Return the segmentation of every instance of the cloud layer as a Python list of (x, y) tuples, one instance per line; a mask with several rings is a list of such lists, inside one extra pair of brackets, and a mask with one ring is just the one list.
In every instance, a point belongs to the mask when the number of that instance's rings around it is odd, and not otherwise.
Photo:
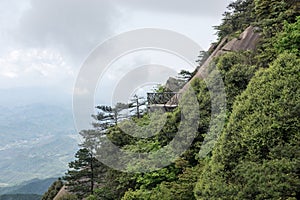
[(31, 0), (31, 8), (24, 12), (20, 20), (19, 25), (15, 32), (15, 38), (19, 39), (21, 44), (22, 43), (28, 46), (37, 47), (35, 46), (46, 47), (53, 46), (68, 51), (75, 58), (77, 56), (81, 57), (89, 52), (92, 48), (106, 37), (112, 32), (113, 26), (116, 22), (118, 17), (118, 13), (114, 7), (107, 1), (94, 1), (72, 0), (53, 0), (49, 1)]
[(140, 9), (151, 12), (162, 12), (164, 13), (169, 12), (174, 13), (180, 15), (198, 15), (212, 17), (216, 18), (216, 13), (217, 15), (220, 11), (224, 11), (225, 6), (229, 1), (212, 0), (208, 1), (198, 0), (184, 0), (186, 1), (178, 0), (124, 0), (116, 0), (118, 1), (113, 1), (123, 6), (132, 7), (130, 8)]
[[(193, 37), (202, 38), (206, 41), (211, 41), (205, 38), (212, 31), (206, 28), (206, 24), (211, 24), (211, 21), (218, 21), (229, 0), (224, 1), (214, 0), (209, 1), (189, 0), (184, 1), (160, 0), (51, 0), (11, 0), (9, 1), (0, 1), (0, 88), (27, 87), (37, 86), (40, 87), (44, 85), (49, 86), (58, 85), (63, 82), (71, 87), (76, 77), (76, 73), (85, 59), (94, 48), (100, 43), (112, 36), (123, 31), (144, 27), (152, 27), (165, 28), (183, 33)], [(112, 75), (116, 77), (116, 72)]]
[(25, 50), (15, 50), (11, 52), (7, 55), (0, 58), (0, 82), (1, 84), (0, 88), (18, 87), (35, 86), (38, 82), (39, 86), (44, 86), (53, 85), (69, 79), (74, 76), (74, 72), (72, 68), (66, 64), (62, 56), (56, 52), (51, 50), (43, 49), (27, 49)]

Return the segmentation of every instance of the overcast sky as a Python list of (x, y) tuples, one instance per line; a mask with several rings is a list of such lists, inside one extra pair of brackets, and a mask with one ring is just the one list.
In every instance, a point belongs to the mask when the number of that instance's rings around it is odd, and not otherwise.
[[(8, 102), (15, 104), (26, 104), (36, 100), (45, 102), (60, 99), (71, 98), (75, 79), (82, 64), (92, 50), (107, 39), (123, 32), (141, 28), (158, 28), (171, 30), (185, 35), (194, 40), (204, 49), (208, 49), (210, 43), (216, 40), (212, 26), (220, 24), (223, 13), (230, 1), (213, 0), (209, 1), (198, 0), (92, 0), (3, 0), (0, 3), (0, 86), (1, 94), (10, 93), (9, 97), (3, 96), (0, 103), (4, 104)], [(142, 60), (148, 60), (152, 58), (138, 56)], [(131, 63), (138, 63), (133, 56)], [(20, 97), (19, 90), (24, 91)]]

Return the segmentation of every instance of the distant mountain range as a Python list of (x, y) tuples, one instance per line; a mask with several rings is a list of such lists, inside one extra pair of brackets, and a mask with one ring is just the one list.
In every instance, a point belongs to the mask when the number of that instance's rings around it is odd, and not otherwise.
[(53, 182), (57, 180), (57, 178), (50, 178), (42, 180), (38, 179), (35, 179), (28, 181), (22, 183), (22, 184), (15, 186), (10, 187), (0, 188), (0, 195), (2, 196), (5, 194), (9, 194), (5, 196), (7, 197), (8, 195), (15, 194), (25, 194), (30, 195), (34, 194), (37, 195), (43, 195), (47, 190)]
[(76, 140), (77, 134), (74, 127), (72, 113), (71, 109), (66, 108), (54, 105), (40, 104), (32, 104), (32, 105), (12, 107), (0, 107), (0, 157), (0, 187), (7, 186), (13, 186), (35, 178), (43, 179), (51, 177), (57, 177), (63, 175), (67, 167), (67, 163), (71, 161), (78, 147), (78, 140)]
[(42, 196), (41, 195), (31, 194), (4, 194), (6, 195), (1, 195), (0, 198), (0, 200), (40, 200)]

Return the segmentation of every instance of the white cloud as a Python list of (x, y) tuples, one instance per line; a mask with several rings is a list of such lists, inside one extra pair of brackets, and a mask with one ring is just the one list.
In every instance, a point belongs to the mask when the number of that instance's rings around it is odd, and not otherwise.
[[(213, 32), (212, 28), (208, 27), (220, 19), (229, 0), (223, 1), (215, 0), (209, 1), (189, 0), (185, 1), (157, 0), (78, 0), (11, 0), (9, 1), (0, 1), (0, 88), (31, 87), (58, 86), (54, 89), (60, 92), (63, 84), (70, 92), (76, 74), (84, 60), (93, 49), (101, 42), (115, 34), (139, 28), (152, 27), (172, 30), (184, 34), (193, 39), (205, 48), (208, 48)], [(109, 81), (115, 81), (126, 69), (112, 71), (108, 76)], [(139, 60), (130, 60), (129, 64), (139, 63)], [(127, 67), (129, 62), (124, 62), (119, 65)], [(77, 91), (81, 93), (87, 91)]]
[(205, 0), (184, 0), (186, 1), (180, 0), (124, 0), (115, 0), (114, 3), (120, 5), (131, 8), (140, 10), (144, 10), (152, 12), (160, 12), (164, 13), (169, 12), (174, 13), (178, 15), (199, 15), (204, 16), (215, 17), (220, 11), (223, 12), (230, 0), (223, 1), (217, 0), (203, 1)]
[(73, 60), (77, 60), (77, 62), (81, 62), (93, 48), (110, 35), (113, 31), (113, 27), (118, 24), (119, 14), (117, 10), (111, 5), (110, 1), (105, 0), (98, 1), (90, 0), (86, 1), (80, 0), (48, 0), (44, 1), (36, 0), (30, 0), (30, 8), (23, 12), (19, 21), (19, 25), (15, 28), (13, 37), (20, 43), (27, 47), (56, 48), (63, 52)]
[[(74, 79), (75, 74), (72, 68), (66, 64), (63, 57), (57, 52), (53, 50), (47, 49), (18, 49), (20, 50), (15, 50), (0, 58), (0, 80), (2, 88), (6, 88), (24, 86), (48, 85), (53, 85), (61, 82), (67, 79)], [(15, 80), (18, 79), (18, 81)]]
[(5, 72), (4, 70), (1, 75), (5, 77), (12, 78), (17, 78), (18, 76), (18, 74), (14, 72), (8, 71)]
[(81, 96), (90, 94), (90, 91), (86, 88), (74, 88), (74, 92), (73, 90), (74, 95), (76, 95)]

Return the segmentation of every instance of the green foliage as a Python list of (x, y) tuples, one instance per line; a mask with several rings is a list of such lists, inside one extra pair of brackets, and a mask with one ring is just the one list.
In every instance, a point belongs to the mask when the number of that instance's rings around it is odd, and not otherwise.
[(285, 23), (292, 23), (296, 21), (296, 18), (299, 14), (299, 10), (294, 2), (283, 0), (255, 0), (255, 14), (257, 17), (256, 26), (260, 28), (261, 36), (260, 45), (258, 48), (258, 53), (257, 57), (258, 61), (258, 67), (267, 67), (278, 56), (278, 52), (274, 46), (277, 42), (275, 36), (277, 33), (281, 32)]
[[(274, 36), (274, 32), (276, 35), (276, 33), (282, 24), (283, 21), (286, 20), (292, 23), (295, 19), (295, 15), (296, 17), (299, 9), (293, 5), (296, 3), (292, 3), (286, 0), (254, 0), (255, 6), (255, 14), (257, 22), (260, 27), (264, 29), (264, 34), (269, 37)], [(271, 29), (275, 28), (275, 30)]]
[(122, 119), (121, 112), (129, 108), (129, 105), (127, 104), (121, 103), (117, 103), (114, 107), (101, 105), (95, 107), (99, 110), (99, 111), (97, 115), (93, 116), (97, 121), (97, 123), (93, 123), (93, 126), (96, 127), (101, 130), (105, 130), (118, 124), (118, 122)]
[(134, 187), (134, 179), (132, 174), (125, 173), (121, 172), (111, 169), (109, 169), (105, 177), (105, 183), (103, 183), (96, 188), (93, 195), (88, 196), (88, 199), (93, 200), (93, 199), (102, 200), (113, 200), (120, 199), (123, 197), (125, 192), (129, 189)]
[(125, 200), (145, 199), (155, 200), (159, 199), (168, 200), (191, 200), (195, 199), (193, 192), (194, 187), (197, 180), (197, 177), (199, 173), (199, 169), (197, 168), (186, 168), (183, 173), (179, 175), (177, 180), (175, 181), (164, 181), (160, 184), (158, 184), (155, 188), (149, 189), (143, 188), (136, 190), (135, 191), (131, 189), (127, 191), (122, 199)]
[(157, 88), (154, 89), (154, 92), (160, 93), (164, 92), (168, 92), (167, 88), (166, 88), (162, 85), (158, 85)]
[(231, 108), (236, 96), (240, 95), (246, 88), (249, 82), (254, 75), (257, 68), (254, 64), (255, 60), (253, 52), (247, 51), (245, 52), (229, 52), (223, 55), (218, 57), (215, 62), (216, 62), (217, 67), (220, 71), (220, 72), (223, 77), (225, 86), (226, 96), (227, 107), (230, 112)]
[(107, 138), (112, 142), (119, 147), (122, 147), (126, 145), (129, 145), (136, 141), (137, 140), (133, 137), (125, 133), (124, 132), (120, 127), (122, 126), (126, 126), (126, 123), (129, 122), (125, 120), (118, 125), (120, 126), (116, 126), (109, 129), (106, 134)]
[[(300, 35), (300, 17), (296, 18), (298, 4), (291, 0), (238, 0), (230, 3), (221, 25), (216, 27), (219, 39), (235, 37), (247, 27), (254, 24), (261, 33), (260, 45), (255, 51), (235, 52), (228, 52), (216, 58), (206, 71), (210, 74), (208, 80), (193, 79), (191, 84), (198, 99), (200, 119), (185, 126), (185, 134), (192, 132), (191, 128), (195, 123), (199, 124), (195, 138), (189, 149), (185, 152), (170, 165), (161, 169), (145, 173), (125, 173), (103, 167), (104, 171), (94, 171), (95, 188), (91, 190), (90, 183), (80, 183), (80, 187), (73, 185), (74, 192), (91, 200), (120, 199), (128, 200), (145, 199), (179, 199), (286, 199), (293, 200), (300, 199), (300, 134), (299, 130), (300, 96), (299, 86), (300, 78), (300, 62), (299, 57)], [(162, 163), (167, 162), (171, 152), (167, 152), (164, 157), (160, 157), (158, 150), (168, 146), (178, 132), (182, 117), (187, 117), (192, 113), (193, 103), (189, 101), (185, 105), (188, 111), (183, 115), (180, 106), (172, 112), (156, 116), (157, 121), (153, 122), (149, 113), (132, 119), (139, 126), (134, 128), (129, 120), (117, 120), (119, 111), (109, 107), (98, 107), (103, 113), (97, 115), (95, 124), (106, 123), (106, 117), (110, 116), (112, 123), (104, 129), (95, 125), (95, 130), (82, 131), (81, 135), (85, 138), (82, 147), (90, 150), (78, 153), (68, 173), (78, 181), (85, 180), (91, 180), (91, 163), (90, 151), (100, 153), (103, 158), (112, 159), (113, 149), (106, 148), (109, 141), (126, 151), (141, 153), (152, 153), (151, 156), (161, 159)], [(227, 105), (226, 110), (227, 118), (226, 125), (213, 152), (202, 158), (199, 154), (199, 150), (206, 146), (202, 144), (209, 127), (213, 133), (215, 124), (211, 122), (221, 117), (211, 112), (211, 105), (224, 97), (219, 94), (215, 95), (210, 93), (206, 84), (214, 86), (218, 85), (216, 69), (220, 72), (225, 86)], [(132, 159), (126, 170), (133, 171), (142, 169), (153, 165), (148, 159), (140, 160)], [(146, 132), (153, 133), (151, 137), (142, 139), (133, 137), (145, 132), (144, 126), (148, 126)], [(190, 79), (197, 71), (191, 73), (183, 70), (181, 77), (185, 81)], [(207, 52), (200, 52), (200, 66), (207, 58)], [(155, 92), (162, 92), (169, 91), (167, 87), (161, 86)], [(225, 105), (219, 105), (218, 110), (225, 115)], [(209, 135), (209, 140), (217, 140), (217, 135)], [(223, 89), (216, 87), (209, 90), (221, 91)], [(122, 110), (124, 106), (120, 105), (116, 107)], [(161, 120), (165, 116), (165, 121)]]
[(89, 194), (93, 194), (96, 183), (101, 183), (101, 178), (103, 178), (102, 176), (106, 173), (107, 169), (107, 167), (98, 161), (90, 151), (84, 148), (85, 149), (80, 149), (76, 154), (75, 156), (76, 160), (69, 163), (69, 168), (70, 168), (64, 177), (63, 177), (66, 182), (67, 187), (68, 191), (75, 193), (77, 196), (81, 198), (89, 195)]
[(279, 54), (280, 53), (284, 53), (282, 52), (287, 51), (293, 53), (294, 53), (299, 56), (300, 54), (300, 15), (299, 17), (298, 15), (297, 20), (295, 23), (289, 24), (286, 20), (284, 23), (284, 28), (282, 32), (277, 35), (276, 40), (275, 47)]
[(177, 179), (176, 175), (178, 174), (178, 169), (177, 169), (172, 165), (168, 167), (166, 167), (164, 168), (156, 171), (143, 174), (139, 175), (138, 173), (136, 180), (137, 186), (139, 186), (143, 189), (150, 189), (154, 187), (160, 183), (164, 181), (173, 181)]
[(178, 75), (180, 79), (185, 80), (190, 80), (192, 77), (192, 73), (186, 70), (181, 70)]
[[(120, 199), (126, 190), (130, 189), (135, 193), (142, 191), (156, 190), (160, 187), (168, 189), (170, 191), (175, 191), (174, 186), (178, 192), (176, 196), (184, 199), (184, 195), (188, 194), (188, 198), (193, 196), (192, 188), (196, 182), (196, 177), (194, 172), (192, 176), (193, 166), (197, 165), (196, 155), (198, 155), (200, 144), (203, 139), (203, 134), (205, 134), (208, 128), (210, 116), (210, 96), (204, 80), (195, 79), (192, 84), (198, 98), (201, 111), (201, 120), (199, 128), (199, 133), (193, 143), (191, 148), (183, 154), (181, 159), (177, 160), (175, 166), (174, 164), (156, 171), (146, 173), (134, 174), (119, 173), (115, 172), (111, 173), (111, 178), (106, 177), (106, 184), (95, 191), (94, 196), (90, 196), (90, 198), (106, 199)], [(154, 152), (166, 145), (171, 141), (178, 131), (177, 126), (181, 120), (181, 114), (180, 109), (176, 109), (173, 113), (166, 113), (166, 120), (162, 129), (158, 130), (157, 134), (153, 137), (127, 143), (123, 141), (127, 136), (117, 126), (110, 129), (105, 133), (112, 143), (117, 144), (122, 148), (134, 152)], [(148, 126), (147, 130), (156, 133), (157, 126), (160, 127), (161, 120), (158, 120), (149, 127), (149, 116), (145, 115), (140, 119), (136, 119), (136, 123), (141, 126), (146, 125)], [(120, 127), (124, 128), (133, 134), (138, 134), (139, 129), (129, 129), (131, 128), (126, 120), (117, 125)], [(151, 163), (138, 161), (140, 162), (131, 161), (131, 167), (135, 169), (141, 168), (146, 165), (151, 165)], [(191, 169), (185, 169), (187, 166), (191, 166)], [(188, 180), (187, 176), (195, 178)], [(119, 189), (123, 187), (123, 191)], [(179, 195), (178, 196), (179, 192), (183, 194)], [(124, 196), (129, 195), (129, 193)]]
[(54, 198), (63, 186), (63, 183), (61, 179), (59, 179), (56, 181), (49, 187), (47, 192), (43, 195), (42, 200), (53, 200)]
[[(210, 56), (212, 52), (204, 51), (200, 51), (198, 58), (196, 61), (197, 62), (199, 67), (203, 65), (209, 57)], [(198, 67), (191, 75), (193, 76), (197, 73), (198, 69)]]
[(178, 180), (171, 182), (163, 182), (157, 187), (153, 190), (153, 199), (160, 199), (181, 200), (191, 200), (195, 199), (193, 192), (197, 179), (200, 169), (199, 171), (198, 167), (194, 167), (192, 168), (185, 168), (182, 174), (178, 175)]
[(253, 14), (254, 5), (253, 0), (238, 0), (229, 4), (228, 8), (227, 6), (228, 11), (226, 11), (223, 15), (224, 17), (222, 21), (221, 25), (214, 27), (217, 31), (217, 35), (219, 36), (219, 40), (227, 36), (236, 34), (236, 32), (242, 31), (250, 25), (250, 23), (254, 22), (255, 18)]
[[(300, 78), (300, 61), (294, 54), (282, 54), (268, 70), (261, 70), (251, 81), (248, 88), (238, 99), (235, 104), (227, 126), (215, 151), (211, 161), (206, 167), (196, 188), (195, 193), (199, 199), (267, 199), (265, 198), (277, 199), (298, 198), (300, 190), (299, 164), (300, 147), (299, 149), (300, 135), (299, 119), (300, 107), (300, 90), (299, 86)], [(282, 148), (289, 154), (278, 151)]]
[(145, 97), (139, 97), (138, 95), (134, 95), (133, 98), (132, 100), (131, 98), (131, 103), (127, 106), (132, 109), (130, 111), (130, 113), (134, 112), (134, 114), (131, 114), (130, 117), (135, 117), (139, 119), (140, 118), (146, 113), (146, 110), (141, 108), (143, 107), (141, 106), (145, 106), (147, 101), (143, 98)]

